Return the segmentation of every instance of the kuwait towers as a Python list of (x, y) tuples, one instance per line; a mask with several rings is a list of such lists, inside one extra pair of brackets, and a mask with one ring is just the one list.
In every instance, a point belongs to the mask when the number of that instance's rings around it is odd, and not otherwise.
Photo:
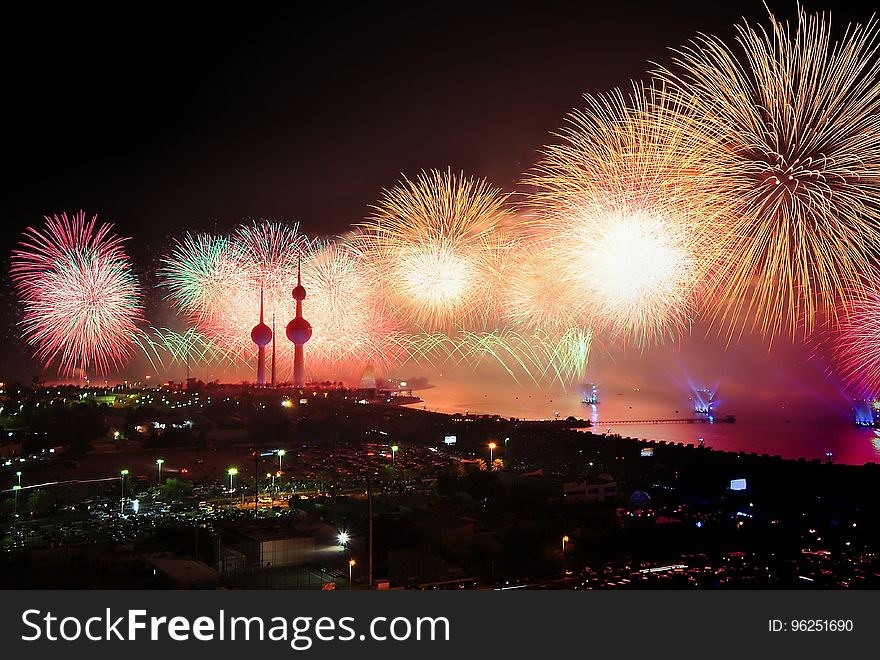
[[(263, 290), (261, 287), (260, 310), (260, 316), (259, 323), (252, 329), (251, 334), (252, 340), (258, 347), (257, 385), (262, 386), (266, 384), (265, 363), (265, 348), (273, 338), (273, 331), (264, 323), (263, 312)], [(273, 362), (274, 360), (274, 351), (273, 353)]]
[(301, 262), (298, 268), (297, 286), (293, 290), (292, 295), (296, 302), (296, 315), (287, 326), (286, 333), (289, 340), (295, 345), (293, 385), (299, 387), (304, 386), (304, 345), (310, 338), (312, 334), (312, 328), (309, 322), (302, 317), (302, 302), (306, 296), (306, 291), (301, 282)]

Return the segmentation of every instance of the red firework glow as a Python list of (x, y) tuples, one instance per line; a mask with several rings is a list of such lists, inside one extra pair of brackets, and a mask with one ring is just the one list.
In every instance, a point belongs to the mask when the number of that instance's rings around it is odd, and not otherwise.
[(122, 246), (125, 239), (112, 233), (112, 224), (97, 225), (97, 215), (88, 220), (81, 210), (70, 219), (65, 213), (46, 218), (43, 229), (27, 228), (19, 249), (13, 250), (11, 273), (24, 313), (22, 324), (26, 340), (35, 347), (35, 357), (48, 366), (57, 361), (59, 372), (65, 375), (84, 374), (93, 370), (105, 375), (112, 367), (122, 367), (132, 353), (132, 339), (142, 312), (141, 296), (129, 260)]

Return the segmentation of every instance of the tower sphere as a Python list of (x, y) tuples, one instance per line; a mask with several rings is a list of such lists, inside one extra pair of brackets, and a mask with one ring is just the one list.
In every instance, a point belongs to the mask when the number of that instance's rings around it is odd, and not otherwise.
[(273, 333), (269, 327), (262, 322), (261, 322), (252, 328), (251, 335), (252, 340), (258, 347), (264, 347), (271, 342)]
[(286, 329), (286, 333), (289, 340), (296, 345), (301, 345), (306, 343), (310, 338), (312, 334), (312, 328), (309, 322), (301, 317), (296, 317), (290, 321)]
[(293, 298), (297, 301), (303, 301), (306, 297), (306, 291), (304, 287), (300, 284), (299, 284), (293, 289), (292, 294)]

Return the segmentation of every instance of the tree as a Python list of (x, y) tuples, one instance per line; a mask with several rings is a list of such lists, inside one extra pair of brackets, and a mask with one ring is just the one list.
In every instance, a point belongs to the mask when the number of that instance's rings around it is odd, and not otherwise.
[(49, 514), (54, 509), (55, 501), (51, 494), (45, 490), (39, 489), (35, 489), (28, 496), (26, 504), (26, 508), (36, 517), (41, 517)]
[(167, 502), (188, 498), (192, 494), (193, 488), (192, 484), (188, 481), (169, 478), (158, 488), (161, 499)]

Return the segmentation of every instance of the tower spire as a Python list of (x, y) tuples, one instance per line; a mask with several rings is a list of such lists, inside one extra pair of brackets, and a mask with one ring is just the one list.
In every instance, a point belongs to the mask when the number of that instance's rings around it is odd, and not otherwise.
[(273, 333), (264, 322), (264, 288), (261, 284), (260, 301), (260, 308), (259, 323), (251, 330), (251, 338), (258, 348), (257, 385), (265, 385), (265, 348), (273, 338)]
[(275, 313), (273, 309), (272, 320), (272, 350), (271, 373), (271, 385), (274, 390), (276, 383), (276, 353), (275, 330)]
[(304, 353), (303, 346), (310, 339), (312, 332), (311, 325), (302, 317), (302, 303), (306, 296), (306, 291), (301, 282), (301, 253), (300, 251), (298, 262), (297, 279), (298, 283), (291, 294), (296, 302), (296, 315), (287, 326), (286, 333), (289, 340), (295, 345), (294, 362), (294, 386), (301, 387), (304, 383)]

